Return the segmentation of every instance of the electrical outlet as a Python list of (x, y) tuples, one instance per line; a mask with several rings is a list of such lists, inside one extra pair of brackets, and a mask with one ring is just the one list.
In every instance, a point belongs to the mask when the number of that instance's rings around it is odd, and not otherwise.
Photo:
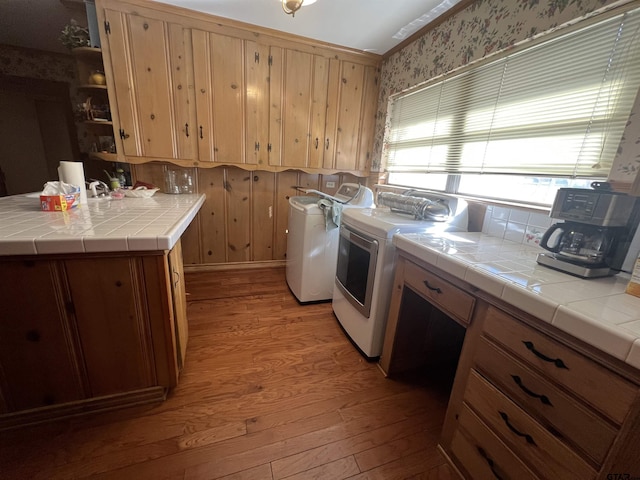
[(336, 184), (334, 181), (327, 181), (325, 185), (327, 189), (328, 188), (335, 188)]

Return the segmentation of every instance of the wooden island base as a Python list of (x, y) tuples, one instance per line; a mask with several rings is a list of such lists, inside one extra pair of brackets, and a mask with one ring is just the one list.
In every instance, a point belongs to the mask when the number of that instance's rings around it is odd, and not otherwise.
[(163, 401), (169, 389), (177, 384), (187, 339), (185, 294), (181, 248), (179, 240), (171, 251), (19, 256), (1, 258), (0, 303), (3, 307), (0, 329), (0, 429), (122, 407)]

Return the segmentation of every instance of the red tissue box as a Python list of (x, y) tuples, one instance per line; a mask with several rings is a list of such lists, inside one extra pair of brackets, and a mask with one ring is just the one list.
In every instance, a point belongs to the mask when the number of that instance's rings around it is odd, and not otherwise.
[(73, 193), (75, 194), (46, 195), (40, 195), (41, 209), (44, 211), (66, 211), (73, 208), (76, 208), (78, 204), (79, 193)]

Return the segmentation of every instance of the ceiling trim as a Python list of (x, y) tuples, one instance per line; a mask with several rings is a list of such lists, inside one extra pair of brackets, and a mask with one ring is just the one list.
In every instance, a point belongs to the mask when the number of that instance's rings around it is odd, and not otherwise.
[(385, 60), (391, 56), (404, 48), (419, 38), (425, 35), (428, 31), (433, 29), (461, 11), (462, 11), (478, 0), (462, 0), (438, 17), (408, 37), (400, 43), (389, 50), (382, 55), (382, 60)]

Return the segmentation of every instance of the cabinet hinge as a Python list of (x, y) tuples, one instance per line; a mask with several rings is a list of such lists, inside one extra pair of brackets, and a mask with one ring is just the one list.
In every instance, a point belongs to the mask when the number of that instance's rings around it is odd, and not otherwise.
[(268, 145), (267, 151), (270, 152), (272, 151), (272, 145), (270, 142)]
[(255, 63), (259, 63), (260, 61), (260, 56), (259, 52), (255, 52), (254, 55), (254, 61)]
[(260, 144), (259, 142), (255, 142), (255, 151), (259, 151), (260, 149)]
[(110, 28), (110, 24), (106, 19), (104, 22), (105, 33), (108, 34), (110, 34), (111, 33)]
[(123, 129), (119, 129), (119, 134), (121, 139), (127, 139), (129, 138), (129, 134), (126, 134), (124, 130)]
[(271, 66), (272, 66), (273, 62), (273, 57), (270, 55), (269, 54), (268, 61), (268, 65)]

